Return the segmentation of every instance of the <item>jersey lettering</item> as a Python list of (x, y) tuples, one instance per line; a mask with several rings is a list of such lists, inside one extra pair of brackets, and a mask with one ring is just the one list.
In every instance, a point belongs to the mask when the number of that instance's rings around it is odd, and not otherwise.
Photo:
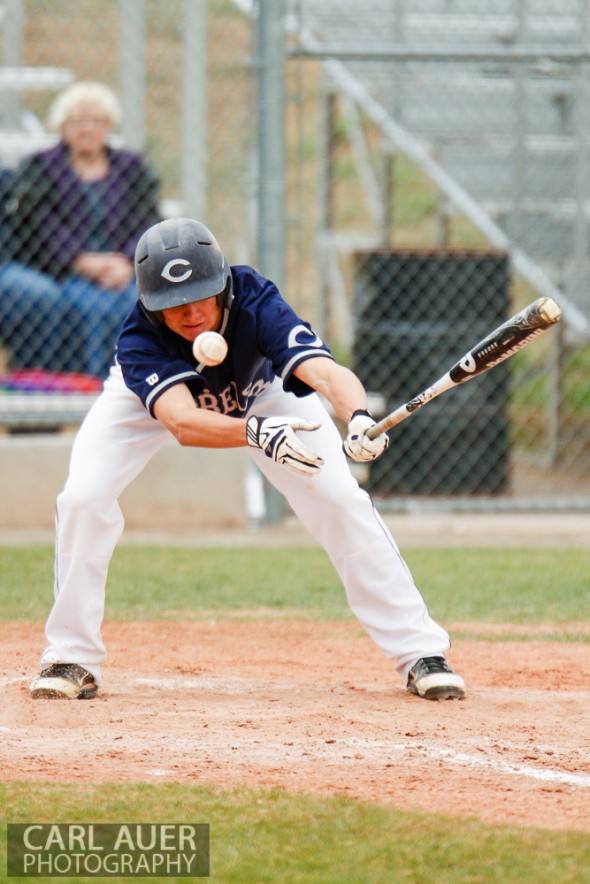
[[(177, 258), (168, 262), (162, 271), (161, 276), (173, 283), (179, 283), (184, 281), (190, 277), (193, 271), (188, 260), (181, 258)], [(183, 273), (178, 273), (172, 276), (172, 270), (180, 266), (187, 266), (190, 268)]]
[(146, 382), (149, 386), (153, 386), (159, 381), (159, 377), (157, 373), (152, 374), (146, 378)]
[(220, 392), (219, 399), (222, 413), (227, 414), (239, 407), (239, 403), (232, 393), (235, 389), (235, 384), (233, 383)]
[[(323, 347), (323, 341), (312, 331), (302, 324), (299, 324), (294, 327), (289, 334), (287, 346), (291, 348), (299, 346), (314, 347)], [(302, 336), (304, 340), (300, 340)]]
[(234, 380), (228, 386), (217, 394), (209, 390), (205, 390), (195, 397), (198, 407), (224, 414), (246, 413), (252, 399), (271, 386), (270, 382), (263, 379), (258, 379), (250, 384), (243, 390), (241, 396), (238, 391)]
[(270, 382), (262, 379), (260, 379), (247, 386), (242, 395), (249, 398), (258, 396), (270, 386)]
[(220, 410), (216, 396), (209, 391), (205, 391), (197, 396), (195, 400), (200, 408), (206, 409), (211, 411), (220, 412)]

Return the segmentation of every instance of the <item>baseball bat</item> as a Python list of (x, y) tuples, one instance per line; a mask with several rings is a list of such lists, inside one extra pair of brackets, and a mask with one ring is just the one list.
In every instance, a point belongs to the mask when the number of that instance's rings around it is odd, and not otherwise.
[(370, 439), (374, 439), (405, 420), (429, 402), (451, 388), (473, 379), (509, 358), (561, 319), (561, 308), (552, 298), (542, 297), (533, 302), (499, 326), (470, 350), (444, 375), (435, 381), (433, 385), (417, 395), (408, 402), (400, 406), (369, 429), (366, 434)]

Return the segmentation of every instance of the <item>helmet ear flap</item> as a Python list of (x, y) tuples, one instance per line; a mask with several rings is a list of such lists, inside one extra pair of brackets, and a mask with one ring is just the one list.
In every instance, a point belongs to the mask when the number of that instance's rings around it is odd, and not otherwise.
[(217, 296), (217, 303), (220, 308), (225, 309), (230, 309), (234, 297), (233, 288), (233, 281), (230, 269), (226, 261), (227, 277), (225, 287)]
[(162, 326), (164, 319), (162, 311), (151, 311), (147, 309), (141, 301), (139, 303), (140, 308), (145, 315), (152, 324), (156, 327)]

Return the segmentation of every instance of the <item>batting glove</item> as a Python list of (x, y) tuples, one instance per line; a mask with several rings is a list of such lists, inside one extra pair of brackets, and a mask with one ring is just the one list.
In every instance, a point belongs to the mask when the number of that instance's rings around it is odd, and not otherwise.
[(324, 463), (322, 458), (302, 444), (295, 434), (294, 430), (304, 430), (309, 431), (318, 429), (320, 424), (293, 417), (264, 417), (252, 416), (247, 419), (247, 442), (249, 446), (262, 449), (267, 456), (297, 473), (307, 476), (312, 476), (316, 474)]
[(348, 434), (343, 443), (344, 452), (349, 458), (357, 462), (370, 462), (379, 457), (387, 448), (389, 444), (389, 437), (384, 433), (371, 440), (365, 435), (367, 430), (374, 426), (376, 422), (366, 410), (357, 410), (353, 414), (348, 426)]

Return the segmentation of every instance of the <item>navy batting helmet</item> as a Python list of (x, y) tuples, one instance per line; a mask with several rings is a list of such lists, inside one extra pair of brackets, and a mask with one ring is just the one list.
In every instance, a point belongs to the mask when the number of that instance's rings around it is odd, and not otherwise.
[(164, 309), (198, 301), (216, 296), (221, 307), (230, 307), (233, 298), (231, 270), (216, 239), (207, 227), (201, 223), (187, 218), (172, 218), (156, 224), (143, 233), (137, 245), (135, 255), (135, 268), (139, 301), (148, 313), (159, 319), (158, 313)]

